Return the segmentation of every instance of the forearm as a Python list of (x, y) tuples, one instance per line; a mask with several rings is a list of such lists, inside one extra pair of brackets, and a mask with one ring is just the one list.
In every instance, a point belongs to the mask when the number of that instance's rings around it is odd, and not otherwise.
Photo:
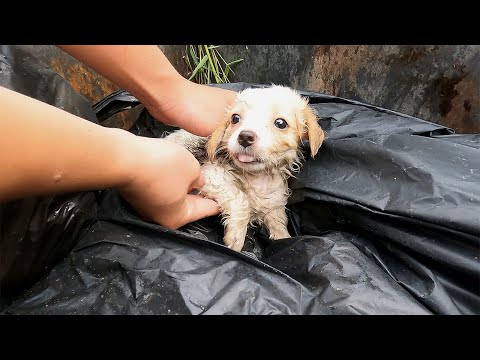
[(88, 66), (120, 87), (128, 91), (135, 96), (145, 105), (158, 102), (158, 97), (162, 95), (162, 91), (168, 91), (168, 89), (162, 88), (162, 83), (174, 81), (186, 81), (176, 70), (162, 52), (156, 45), (57, 45), (61, 49)]
[(236, 92), (229, 90), (198, 84), (188, 80), (179, 74), (162, 52), (156, 45), (149, 46), (113, 45), (109, 46), (97, 45), (57, 45), (63, 50), (133, 95), (142, 103), (153, 117), (164, 123), (177, 126), (197, 135), (204, 136), (209, 136), (224, 118), (225, 114), (225, 109), (233, 103), (236, 97)]
[(2, 173), (0, 177), (0, 202), (22, 197), (63, 192), (97, 189), (121, 186), (128, 181), (128, 159), (124, 156), (127, 152), (122, 148), (126, 147), (132, 134), (122, 130), (105, 128), (44, 103), (4, 88), (0, 86), (0, 165)]

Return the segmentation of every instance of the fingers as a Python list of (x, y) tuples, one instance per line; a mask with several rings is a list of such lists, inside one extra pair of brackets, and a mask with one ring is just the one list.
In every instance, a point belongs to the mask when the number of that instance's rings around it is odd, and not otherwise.
[(220, 214), (220, 209), (217, 203), (213, 200), (205, 198), (199, 195), (187, 195), (186, 204), (186, 213), (185, 224), (207, 217), (214, 216)]
[(220, 213), (220, 209), (218, 205), (215, 201), (203, 197), (199, 195), (188, 195), (182, 203), (177, 206), (169, 206), (157, 212), (154, 221), (161, 225), (171, 229), (177, 229), (183, 226), (206, 217), (218, 215)]
[[(162, 154), (159, 156), (153, 156), (146, 163), (146, 168), (139, 172), (139, 176), (134, 177), (133, 181), (123, 188), (121, 192), (126, 199), (146, 221), (151, 221), (171, 229), (177, 229), (191, 222), (207, 217), (219, 214), (220, 210), (216, 202), (199, 195), (189, 194), (195, 190), (199, 190), (205, 186), (205, 181), (200, 164), (194, 156), (186, 149), (172, 142), (158, 140), (150, 143), (163, 150), (148, 153)], [(157, 169), (164, 169), (162, 172)]]

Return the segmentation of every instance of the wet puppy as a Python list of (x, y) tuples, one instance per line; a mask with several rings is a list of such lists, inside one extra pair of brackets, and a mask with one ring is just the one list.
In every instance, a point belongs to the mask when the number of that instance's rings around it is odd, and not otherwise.
[(288, 187), (288, 178), (298, 171), (304, 159), (300, 146), (303, 140), (308, 140), (312, 158), (316, 155), (324, 139), (324, 133), (318, 124), (316, 114), (305, 99), (291, 88), (280, 86), (266, 88), (246, 89), (239, 93), (233, 106), (227, 110), (227, 116), (210, 137), (200, 137), (181, 130), (176, 131), (166, 137), (167, 140), (173, 141), (186, 147), (201, 162), (205, 183), (200, 192), (206, 197), (216, 200), (220, 207), (225, 228), (224, 242), (230, 248), (241, 252), (249, 225), (264, 224), (271, 239), (290, 238), (287, 228), (287, 218), (285, 209), (290, 191)]

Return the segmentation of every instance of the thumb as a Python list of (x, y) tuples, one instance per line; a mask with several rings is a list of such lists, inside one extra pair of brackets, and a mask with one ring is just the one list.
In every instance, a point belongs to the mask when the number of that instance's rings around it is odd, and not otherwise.
[(206, 217), (217, 215), (221, 212), (218, 204), (213, 200), (205, 198), (199, 195), (187, 195), (186, 201), (187, 209), (187, 218), (185, 219), (185, 223), (189, 223)]

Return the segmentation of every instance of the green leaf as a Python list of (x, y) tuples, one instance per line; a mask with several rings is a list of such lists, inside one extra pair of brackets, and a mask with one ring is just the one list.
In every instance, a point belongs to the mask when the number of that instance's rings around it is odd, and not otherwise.
[[(235, 74), (232, 67), (245, 59), (240, 59), (227, 63), (218, 50), (222, 46), (218, 45), (187, 45), (185, 48), (186, 55), (184, 59), (187, 65), (189, 79), (199, 83), (206, 83), (208, 84), (214, 81), (217, 83), (225, 83), (230, 82), (228, 76), (231, 74)], [(193, 71), (191, 69), (195, 67)]]
[(192, 46), (191, 45), (190, 52), (191, 56), (195, 64), (195, 66), (197, 66), (199, 62), (199, 59), (197, 55), (194, 47)]
[(208, 59), (209, 58), (205, 55), (202, 59), (198, 64), (192, 73), (189, 79), (190, 80), (195, 76), (201, 67), (205, 64)]
[(214, 77), (217, 82), (218, 83), (222, 82), (215, 70), (215, 67), (212, 60), (209, 50), (208, 50), (206, 45), (204, 45), (206, 54), (207, 54), (209, 63), (210, 65), (209, 70), (210, 68), (212, 72)]
[(234, 64), (238, 63), (244, 60), (245, 59), (240, 59), (233, 61), (229, 63), (226, 64), (229, 66), (230, 66)]
[[(222, 83), (223, 81), (222, 76), (221, 78), (221, 73), (219, 70), (219, 62), (217, 56), (216, 57), (217, 51), (215, 50), (213, 50), (211, 54), (212, 55), (213, 63), (214, 63), (216, 72), (218, 75), (219, 82)], [(220, 68), (223, 73), (223, 70), (220, 65)]]
[(227, 63), (226, 67), (226, 71), (224, 72), (225, 78), (226, 79), (228, 79), (228, 75), (230, 68), (230, 67)]

